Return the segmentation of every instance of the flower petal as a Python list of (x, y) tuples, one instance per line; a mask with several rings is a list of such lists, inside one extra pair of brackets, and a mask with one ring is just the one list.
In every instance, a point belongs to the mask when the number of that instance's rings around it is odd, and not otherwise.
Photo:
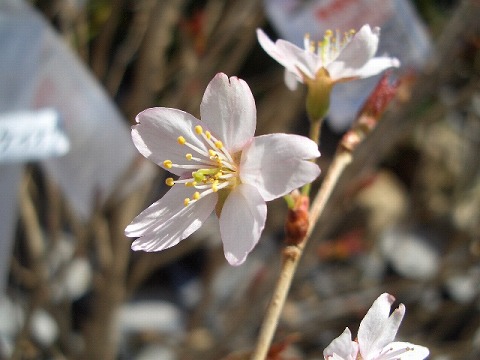
[(376, 75), (385, 70), (389, 68), (396, 67), (400, 67), (400, 62), (397, 58), (389, 57), (376, 57), (369, 60), (362, 68), (358, 69), (342, 69), (342, 77), (347, 78), (357, 77), (360, 78), (364, 78)]
[(303, 82), (302, 77), (303, 79), (302, 73), (308, 77), (314, 79), (316, 73), (323, 65), (320, 57), (316, 54), (312, 52), (304, 50), (289, 42), (282, 39), (278, 39), (276, 43), (278, 50), (283, 54), (286, 59), (286, 63), (290, 66), (284, 66), (299, 77), (299, 81)]
[(413, 344), (406, 342), (394, 342), (389, 344), (382, 350), (381, 355), (382, 353), (381, 359), (388, 360), (422, 360), (426, 358), (429, 354), (429, 349), (423, 346)]
[(257, 243), (264, 228), (267, 212), (267, 208), (265, 202), (254, 186), (246, 184), (240, 184), (229, 194), (221, 211), (220, 218), (220, 231), (224, 249), (225, 257), (230, 264), (235, 266), (240, 265), (245, 261), (247, 256)]
[(303, 79), (299, 78), (296, 74), (286, 69), (285, 68), (284, 77), (284, 81), (288, 89), (292, 91), (296, 90), (298, 86), (298, 82), (299, 82), (303, 83)]
[(126, 236), (133, 237), (141, 236), (132, 243), (132, 250), (159, 251), (174, 246), (190, 235), (199, 228), (212, 212), (217, 201), (217, 194), (213, 193), (201, 199), (186, 206), (183, 203), (184, 198), (192, 196), (192, 189), (181, 185), (176, 185), (166, 193), (166, 195), (138, 215), (125, 230)]
[(358, 348), (358, 344), (352, 340), (351, 333), (348, 327), (347, 327), (342, 334), (331, 342), (325, 349), (323, 353), (325, 359), (328, 360), (342, 359), (345, 360), (354, 360), (357, 358)]
[[(285, 52), (285, 48), (280, 49), (276, 43), (272, 42), (268, 36), (261, 29), (257, 29), (257, 38), (259, 43), (266, 53), (283, 66), (299, 81), (303, 82), (301, 78), (301, 74), (297, 70), (295, 60), (295, 56), (290, 55), (290, 49)], [(299, 51), (302, 52), (302, 50), (298, 48)]]
[(224, 73), (219, 73), (209, 83), (203, 97), (200, 110), (202, 120), (213, 134), (220, 139), (231, 153), (238, 151), (254, 136), (256, 125), (256, 111), (255, 102), (251, 91), (246, 82), (236, 77), (228, 78)]
[(405, 311), (404, 305), (400, 304), (399, 308), (394, 311), (390, 317), (389, 316), (391, 306), (395, 300), (393, 296), (385, 292), (376, 299), (364, 318), (361, 322), (359, 327), (358, 336), (360, 351), (363, 358), (368, 359), (373, 354), (378, 354), (385, 346), (393, 341), (403, 318)]
[(369, 60), (374, 56), (378, 48), (380, 32), (380, 28), (376, 26), (373, 30), (369, 25), (364, 25), (353, 37), (340, 53), (334, 61), (345, 62), (349, 67), (360, 68)]
[(317, 144), (311, 140), (302, 136), (297, 135), (277, 134), (271, 134), (253, 138), (252, 142), (242, 153), (240, 168), (240, 177), (242, 182), (248, 184), (253, 185), (260, 193), (265, 201), (269, 201), (284, 195), (295, 189), (313, 181), (320, 173), (319, 167), (314, 163), (307, 160), (316, 158), (320, 155)]
[[(334, 81), (344, 78), (359, 77), (364, 77), (376, 74), (387, 68), (384, 61), (379, 62), (375, 61), (364, 70), (362, 70), (376, 53), (378, 46), (380, 33), (380, 29), (377, 27), (372, 30), (369, 25), (364, 25), (355, 35), (349, 43), (345, 47), (334, 61), (327, 65), (326, 68), (329, 74)], [(388, 67), (394, 66), (397, 63), (393, 60)], [(374, 66), (380, 66), (377, 72)]]
[[(177, 164), (186, 164), (185, 156), (186, 150), (184, 146), (178, 144), (177, 140), (179, 136), (183, 136), (186, 140), (201, 149), (206, 151), (206, 146), (193, 131), (195, 126), (202, 123), (193, 116), (180, 110), (176, 109), (158, 107), (144, 110), (136, 116), (136, 120), (138, 124), (132, 127), (132, 138), (135, 145), (141, 154), (163, 168), (163, 161), (168, 159)], [(172, 168), (167, 170), (177, 175), (181, 175), (185, 170)]]

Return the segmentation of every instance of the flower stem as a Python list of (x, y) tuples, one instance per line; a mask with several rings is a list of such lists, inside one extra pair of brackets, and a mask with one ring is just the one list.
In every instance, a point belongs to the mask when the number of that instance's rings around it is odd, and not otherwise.
[(335, 156), (321, 187), (314, 200), (311, 207), (309, 219), (309, 227), (305, 238), (297, 245), (290, 245), (285, 247), (282, 254), (283, 260), (280, 275), (278, 279), (270, 302), (267, 309), (256, 345), (251, 360), (264, 360), (267, 355), (287, 296), (298, 264), (308, 240), (312, 233), (315, 224), (321, 215), (330, 196), (337, 183), (340, 176), (344, 170), (352, 160), (352, 154), (349, 150), (340, 149)]
[(320, 133), (321, 127), (323, 123), (323, 119), (319, 119), (315, 120), (311, 120), (310, 123), (310, 130), (309, 136), (311, 140), (318, 144), (320, 143)]
[[(320, 143), (320, 139), (321, 129), (323, 122), (324, 118), (322, 118), (314, 120), (310, 118), (310, 121), (309, 138), (315, 142), (318, 146)], [(307, 184), (302, 187), (301, 192), (304, 195), (309, 195), (311, 187), (311, 184)]]

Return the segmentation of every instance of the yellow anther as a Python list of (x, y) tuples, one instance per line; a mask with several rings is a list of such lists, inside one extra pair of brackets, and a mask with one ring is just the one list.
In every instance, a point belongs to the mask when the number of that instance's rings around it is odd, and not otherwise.
[(164, 167), (166, 167), (168, 169), (172, 168), (173, 164), (171, 160), (165, 160), (163, 163)]
[(197, 182), (193, 181), (189, 182), (186, 182), (185, 185), (187, 187), (193, 187), (197, 185)]
[(354, 35), (356, 32), (356, 30), (354, 29), (350, 29), (349, 34), (350, 35)]
[(200, 135), (201, 134), (203, 133), (203, 129), (202, 126), (198, 125), (194, 127), (196, 133)]
[(214, 177), (217, 181), (223, 174), (223, 173), (220, 169), (214, 176)]
[(333, 31), (329, 29), (327, 30), (326, 30), (324, 35), (325, 37), (329, 37), (333, 36)]
[(177, 141), (180, 145), (184, 145), (186, 142), (185, 138), (183, 136), (179, 136), (177, 139)]
[(223, 143), (219, 140), (218, 139), (215, 143), (215, 146), (219, 149), (221, 149), (223, 147)]
[(217, 155), (217, 154), (214, 150), (210, 149), (208, 150), (210, 157), (216, 157)]
[(166, 185), (171, 186), (175, 185), (174, 184), (174, 179), (170, 177), (165, 180)]
[(184, 200), (184, 204), (185, 206), (189, 205), (189, 204), (191, 200), (189, 198), (185, 198)]
[(207, 139), (210, 139), (211, 137), (211, 133), (208, 131), (206, 131), (205, 134)]
[(212, 184), (211, 189), (212, 187), (213, 192), (217, 192), (218, 190), (218, 180), (215, 180)]
[(189, 160), (191, 160), (193, 156), (192, 154), (188, 153), (186, 155), (186, 159)]
[(193, 199), (196, 200), (200, 199), (200, 194), (199, 192), (195, 192), (193, 195)]

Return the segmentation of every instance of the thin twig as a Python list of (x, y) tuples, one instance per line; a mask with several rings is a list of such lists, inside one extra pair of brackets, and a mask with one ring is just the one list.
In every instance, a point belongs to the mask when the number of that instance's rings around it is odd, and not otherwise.
[(344, 170), (352, 160), (352, 155), (350, 151), (344, 150), (340, 150), (335, 157), (323, 183), (312, 204), (309, 220), (309, 228), (307, 234), (301, 243), (297, 245), (290, 245), (285, 248), (283, 252), (283, 261), (280, 276), (278, 280), (270, 303), (267, 310), (254, 353), (251, 360), (262, 360), (266, 358), (275, 331), (278, 323), (281, 312), (291, 285), (294, 274), (306, 244), (318, 219), (321, 215), (330, 196), (337, 183), (340, 176)]

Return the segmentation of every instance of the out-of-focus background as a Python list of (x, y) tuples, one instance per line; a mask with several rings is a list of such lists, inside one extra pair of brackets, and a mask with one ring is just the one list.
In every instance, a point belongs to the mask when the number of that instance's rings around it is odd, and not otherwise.
[[(244, 359), (252, 348), (278, 272), (286, 209), (282, 199), (269, 203), (267, 226), (260, 242), (242, 267), (231, 267), (225, 262), (215, 219), (174, 248), (158, 253), (132, 252), (123, 231), (134, 216), (165, 193), (165, 172), (139, 155), (128, 134), (137, 113), (151, 106), (177, 107), (199, 117), (199, 104), (207, 84), (218, 71), (246, 79), (255, 97), (258, 114), (257, 134), (280, 132), (308, 134), (308, 123), (304, 111), (305, 88), (290, 92), (283, 83), (283, 68), (265, 54), (256, 41), (255, 28), (263, 28), (272, 39), (283, 38), (301, 45), (304, 32), (318, 39), (327, 28), (348, 30), (366, 23), (383, 27), (379, 53), (397, 56), (404, 66), (390, 75), (401, 80), (399, 92), (374, 133), (356, 150), (354, 160), (342, 178), (315, 230), (296, 276), (280, 322), (271, 359), (323, 359), (322, 350), (348, 326), (355, 335), (360, 321), (376, 297), (386, 290), (406, 305), (407, 313), (397, 338), (429, 347), (432, 360), (480, 359), (480, 5), (479, 1), (387, 0), (169, 0), (0, 0), (0, 359)], [(335, 152), (336, 144), (379, 77), (336, 86), (320, 145), (322, 176), (313, 186), (317, 189)]]

